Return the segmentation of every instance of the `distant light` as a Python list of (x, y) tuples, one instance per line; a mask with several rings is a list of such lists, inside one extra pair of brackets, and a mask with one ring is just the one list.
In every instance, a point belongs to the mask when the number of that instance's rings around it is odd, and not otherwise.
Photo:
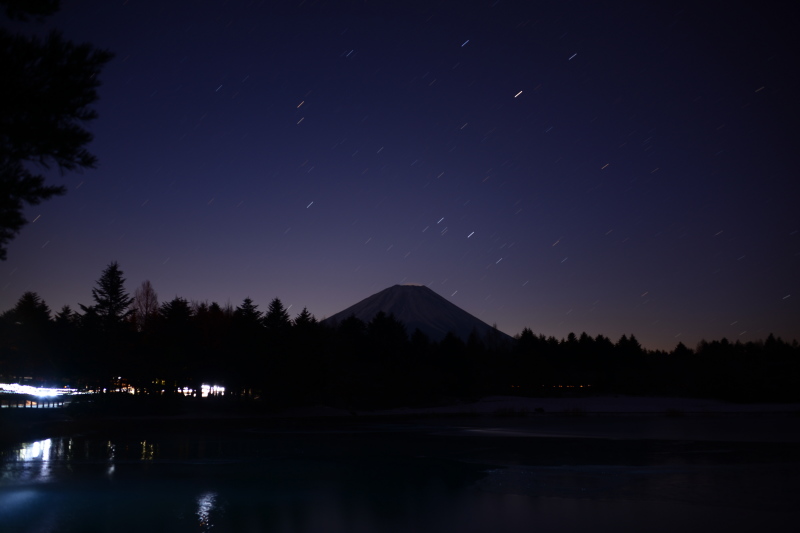
[(9, 392), (19, 394), (25, 394), (34, 395), (40, 397), (52, 397), (61, 394), (68, 394), (76, 392), (76, 390), (64, 388), (59, 389), (57, 388), (41, 388), (28, 385), (0, 383), (0, 391)]
[(224, 394), (226, 388), (222, 386), (202, 384), (201, 387), (201, 391), (202, 397), (206, 397), (210, 394)]
[(469, 41), (469, 39), (465, 41), (461, 46), (462, 47), (464, 47)]
[(523, 91), (521, 89), (515, 96), (515, 98), (522, 94)]

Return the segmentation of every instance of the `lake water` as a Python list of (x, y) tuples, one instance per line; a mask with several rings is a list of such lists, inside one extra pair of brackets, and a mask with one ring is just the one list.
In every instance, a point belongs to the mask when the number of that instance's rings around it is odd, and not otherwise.
[[(174, 428), (165, 427), (90, 433), (82, 437), (44, 439), (7, 448), (0, 455), (0, 532), (204, 531), (225, 532), (395, 532), (664, 531), (795, 531), (800, 515), (798, 443), (792, 438), (710, 439), (671, 438), (662, 431), (658, 438), (631, 438), (630, 431), (610, 431), (619, 421), (552, 419), (542, 422), (454, 421), (395, 424), (360, 423), (274, 427)], [(796, 429), (799, 419), (787, 417), (774, 426), (777, 438), (787, 423)], [(622, 424), (633, 430), (653, 422), (626, 418)], [(697, 420), (656, 422), (691, 428)], [(706, 430), (720, 421), (701, 424)], [(759, 428), (763, 419), (749, 422)]]

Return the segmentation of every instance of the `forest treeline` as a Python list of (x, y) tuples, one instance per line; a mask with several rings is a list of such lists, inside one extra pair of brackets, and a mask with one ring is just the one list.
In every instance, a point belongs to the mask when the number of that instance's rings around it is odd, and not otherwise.
[(170, 394), (184, 387), (199, 389), (202, 383), (222, 385), (230, 396), (260, 399), (277, 406), (325, 403), (345, 407), (383, 407), (424, 404), (447, 398), (474, 398), (490, 394), (515, 394), (531, 396), (590, 394), (677, 395), (745, 401), (800, 401), (800, 345), (771, 336), (759, 342), (702, 341), (694, 350), (680, 344), (671, 352), (645, 350), (632, 334), (613, 341), (608, 337), (570, 334), (565, 340), (536, 334), (526, 328), (511, 341), (499, 334), (482, 338), (474, 333), (465, 342), (452, 334), (435, 343), (418, 330), (410, 333), (395, 317), (380, 313), (367, 323), (351, 316), (332, 327), (320, 324), (306, 308), (292, 318), (277, 297), (263, 311), (248, 297), (238, 307), (188, 301), (180, 296), (159, 304), (156, 292), (146, 280), (131, 297), (124, 288), (124, 276), (116, 262), (106, 267), (92, 292), (94, 303), (76, 311), (66, 306), (54, 314), (38, 294), (26, 291), (13, 308), (0, 314), (0, 378), (7, 380), (30, 378), (35, 382), (91, 389), (113, 388), (121, 378), (140, 394)]

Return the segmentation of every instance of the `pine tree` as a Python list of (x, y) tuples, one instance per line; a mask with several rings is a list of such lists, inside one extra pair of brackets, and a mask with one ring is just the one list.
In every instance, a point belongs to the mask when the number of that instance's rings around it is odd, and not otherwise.
[(47, 327), (50, 321), (50, 309), (37, 293), (28, 291), (21, 296), (13, 310), (15, 322), (25, 327), (42, 328)]
[[(44, 38), (14, 34), (0, 27), (0, 75), (3, 81), (0, 91), (0, 260), (6, 259), (6, 246), (27, 222), (23, 213), (25, 205), (36, 205), (42, 201), (67, 192), (63, 186), (45, 185), (45, 175), (35, 172), (36, 166), (47, 169), (53, 165), (63, 172), (95, 167), (96, 159), (87, 149), (93, 135), (83, 125), (97, 117), (96, 111), (90, 107), (98, 98), (96, 90), (100, 83), (98, 74), (113, 55), (86, 44), (75, 44), (54, 31)], [(56, 11), (59, 6), (57, 0), (0, 0), (8, 18), (26, 20), (30, 17), (39, 19)]]
[(108, 265), (97, 282), (97, 287), (91, 291), (96, 305), (90, 306), (79, 305), (84, 312), (96, 315), (100, 322), (100, 327), (108, 331), (120, 325), (131, 312), (130, 306), (133, 300), (126, 291), (124, 287), (125, 279), (116, 261)]
[(248, 329), (260, 329), (260, 326), (262, 318), (262, 312), (257, 309), (258, 307), (251, 298), (247, 297), (243, 300), (242, 305), (237, 307), (233, 314), (234, 319), (239, 326)]
[(225, 363), (228, 369), (226, 378), (228, 390), (232, 392), (237, 389), (241, 392), (249, 395), (252, 391), (252, 387), (256, 384), (263, 374), (264, 331), (261, 312), (248, 296), (232, 313), (231, 328), (231, 343), (229, 349), (230, 356), (226, 359)]
[(280, 299), (274, 298), (269, 305), (267, 312), (264, 318), (264, 324), (269, 332), (272, 334), (280, 334), (287, 331), (292, 324), (289, 313), (284, 307)]
[(300, 313), (296, 316), (293, 322), (294, 326), (302, 330), (306, 330), (317, 325), (318, 323), (317, 319), (304, 307)]
[(2, 342), (5, 346), (0, 345), (0, 351), (7, 351), (6, 372), (23, 376), (32, 376), (38, 378), (53, 378), (52, 351), (52, 340), (51, 335), (52, 325), (49, 308), (37, 293), (28, 291), (22, 295), (13, 309), (5, 313), (3, 317), (7, 322), (8, 327), (2, 332)]
[(76, 315), (73, 311), (69, 305), (64, 305), (59, 312), (55, 314), (54, 319), (54, 323), (61, 327), (69, 327), (74, 325), (76, 321)]

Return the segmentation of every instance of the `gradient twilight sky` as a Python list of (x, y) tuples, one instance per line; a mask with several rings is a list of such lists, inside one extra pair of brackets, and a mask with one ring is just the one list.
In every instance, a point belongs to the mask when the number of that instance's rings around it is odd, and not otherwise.
[(62, 305), (92, 304), (91, 289), (110, 261), (119, 261), (130, 293), (150, 279), (162, 302), (178, 297), (237, 306), (249, 295), (262, 310), (277, 296), (295, 316), (305, 305), (319, 320), (395, 283), (423, 283), (463, 309), (514, 336), (524, 328), (560, 338), (571, 332), (618, 337), (632, 332), (647, 349), (671, 349), (680, 341), (693, 348), (700, 339), (758, 340), (772, 332), (789, 340), (800, 337), (800, 188), (797, 172), (797, 40), (788, 15), (764, 3), (694, 2), (480, 1), (318, 2), (311, 1), (63, 0), (61, 12), (44, 22), (14, 25), (31, 33), (59, 27), (67, 37), (109, 49), (117, 55), (103, 72), (91, 151), (99, 157), (98, 169), (52, 179), (68, 186), (68, 194), (26, 210), (30, 223), (10, 245), (8, 261), (0, 263), (0, 311), (12, 308), (24, 291), (36, 291), (56, 313)]

